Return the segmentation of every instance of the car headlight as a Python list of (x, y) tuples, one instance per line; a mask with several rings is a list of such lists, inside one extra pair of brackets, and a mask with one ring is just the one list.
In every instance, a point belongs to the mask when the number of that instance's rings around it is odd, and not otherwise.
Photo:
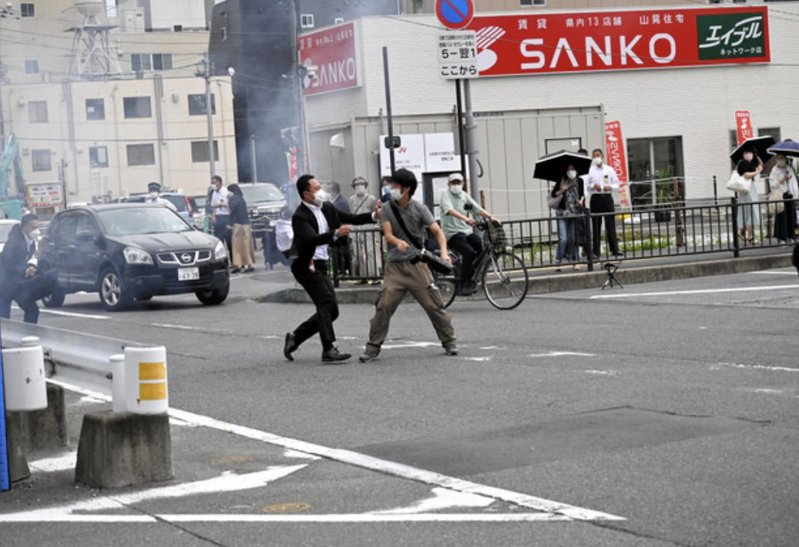
[(144, 265), (150, 265), (154, 264), (152, 257), (149, 253), (141, 249), (133, 247), (127, 247), (122, 251), (127, 264)]
[(214, 252), (214, 260), (225, 260), (228, 256), (227, 250), (225, 245), (221, 240), (217, 242)]

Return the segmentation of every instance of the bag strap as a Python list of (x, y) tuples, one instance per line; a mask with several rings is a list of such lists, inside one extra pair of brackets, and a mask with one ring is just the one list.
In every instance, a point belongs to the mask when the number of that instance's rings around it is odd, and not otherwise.
[(395, 217), (398, 223), (404, 234), (417, 249), (422, 249), (420, 242), (414, 237), (410, 234), (401, 216), (400, 211), (393, 199), (390, 203), (390, 206)]

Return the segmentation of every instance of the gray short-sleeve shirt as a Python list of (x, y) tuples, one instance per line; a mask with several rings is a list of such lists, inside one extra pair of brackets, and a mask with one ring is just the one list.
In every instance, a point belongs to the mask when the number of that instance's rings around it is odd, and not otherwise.
[[(426, 205), (412, 198), (404, 207), (397, 206), (407, 229), (416, 240), (424, 244), (424, 229), (436, 221)], [(399, 262), (408, 261), (415, 257), (418, 250), (396, 220), (391, 204), (386, 202), (381, 211), (383, 223), (390, 222), (393, 234), (397, 238), (404, 240), (410, 244), (410, 249), (401, 253), (394, 245), (389, 244), (387, 262)]]

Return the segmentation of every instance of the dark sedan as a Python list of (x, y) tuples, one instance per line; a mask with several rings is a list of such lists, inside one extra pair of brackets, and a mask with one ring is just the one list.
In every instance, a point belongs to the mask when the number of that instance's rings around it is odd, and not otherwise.
[(229, 258), (224, 244), (215, 237), (196, 230), (172, 210), (161, 205), (120, 203), (116, 204), (79, 207), (59, 212), (51, 221), (47, 233), (40, 243), (40, 259), (58, 270), (58, 285), (53, 294), (43, 302), (47, 307), (62, 306), (66, 294), (82, 291), (97, 292), (104, 307), (109, 310), (119, 310), (128, 307), (136, 300), (147, 300), (156, 295), (194, 293), (203, 304), (219, 304), (225, 300), (229, 291)]

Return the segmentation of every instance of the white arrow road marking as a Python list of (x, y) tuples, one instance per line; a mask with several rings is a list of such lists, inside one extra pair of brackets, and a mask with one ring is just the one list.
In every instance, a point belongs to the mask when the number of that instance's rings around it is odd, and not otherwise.
[(409, 514), (415, 514), (443, 510), (455, 507), (475, 507), (479, 508), (486, 507), (494, 503), (494, 499), (478, 495), (458, 492), (447, 489), (436, 487), (432, 491), (433, 496), (419, 501), (409, 506), (380, 511), (375, 511), (367, 514), (374, 515)]
[[(346, 450), (331, 448), (308, 442), (280, 436), (252, 428), (224, 422), (210, 417), (170, 408), (168, 414), (172, 417), (193, 425), (226, 432), (247, 438), (366, 469), (405, 479), (445, 488), (459, 492), (480, 495), (538, 511), (577, 520), (592, 520), (615, 521), (627, 520), (622, 517), (555, 501), (485, 485)], [(109, 396), (60, 382), (53, 382), (65, 388), (80, 393), (110, 400)]]
[(798, 289), (799, 285), (794, 284), (792, 285), (762, 286), (752, 287), (742, 287), (715, 289), (703, 289), (691, 290), (669, 291), (642, 293), (623, 293), (595, 295), (591, 296), (590, 299), (612, 299), (631, 298), (653, 296), (662, 296), (721, 293), (763, 291), (769, 291), (785, 289)]
[(210, 479), (156, 488), (112, 496), (103, 496), (66, 505), (30, 511), (0, 515), (0, 522), (32, 522), (47, 521), (52, 517), (68, 517), (77, 511), (94, 511), (114, 509), (126, 509), (129, 505), (155, 499), (176, 498), (197, 495), (239, 491), (265, 487), (271, 482), (289, 475), (307, 466), (306, 464), (291, 466), (273, 466), (264, 471), (240, 475), (230, 472), (223, 473), (221, 476)]
[(77, 514), (52, 514), (42, 518), (28, 518), (29, 513), (19, 513), (12, 515), (0, 515), (0, 522), (15, 523), (127, 523), (155, 523), (159, 522), (180, 523), (298, 523), (302, 524), (313, 523), (321, 524), (360, 523), (406, 523), (410, 522), (423, 523), (435, 522), (442, 523), (476, 522), (493, 523), (534, 522), (548, 522), (571, 521), (568, 517), (547, 513), (513, 513), (509, 514), (489, 513), (485, 514), (479, 513), (456, 514), (452, 513), (436, 514), (396, 514), (384, 515), (367, 513), (363, 514), (296, 515), (246, 514), (159, 514), (151, 516), (147, 515), (99, 515)]

